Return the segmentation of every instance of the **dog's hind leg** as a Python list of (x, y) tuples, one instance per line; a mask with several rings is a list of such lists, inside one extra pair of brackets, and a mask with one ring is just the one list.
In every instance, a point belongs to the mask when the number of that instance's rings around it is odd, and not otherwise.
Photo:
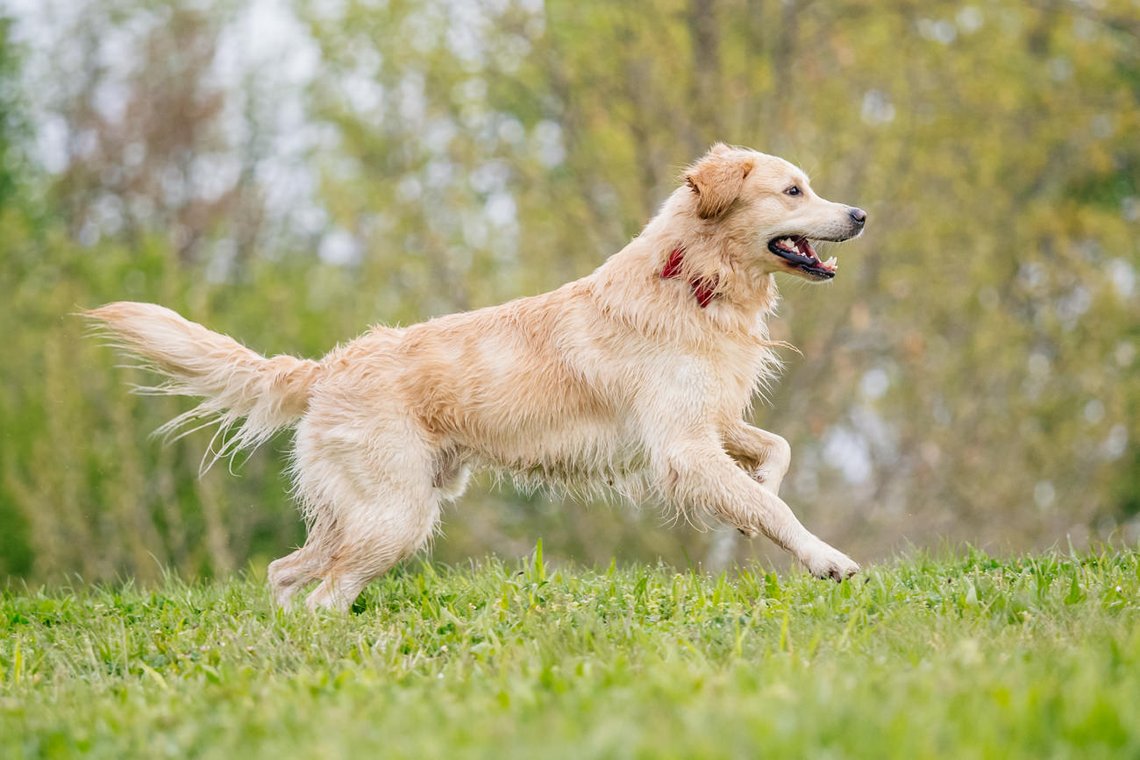
[[(322, 581), (305, 601), (310, 609), (324, 608), (347, 611), (367, 584), (419, 550), (428, 542), (438, 522), (440, 511), (438, 498), (405, 482), (397, 486), (396, 493), (387, 492), (383, 499), (361, 504), (354, 508), (357, 519), (341, 538), (341, 542), (320, 572)], [(394, 484), (389, 481), (386, 485), (391, 488)]]
[(297, 458), (298, 488), (310, 508), (310, 524), (335, 525), (335, 534), (321, 538), (320, 567), (313, 574), (322, 581), (307, 597), (305, 606), (347, 611), (367, 583), (425, 546), (437, 526), (443, 494), (437, 484), (437, 455), (411, 424), (391, 418), (358, 437), (347, 440), (309, 429), (299, 433)]
[(288, 555), (270, 563), (268, 569), (268, 579), (271, 586), (274, 602), (281, 608), (288, 609), (295, 594), (301, 587), (318, 576), (326, 563), (322, 545), (311, 536), (305, 545)]
[(341, 541), (340, 530), (335, 518), (335, 512), (324, 505), (302, 498), (308, 523), (308, 534), (304, 545), (290, 554), (269, 563), (267, 574), (275, 603), (281, 608), (288, 609), (296, 593), (308, 583), (320, 577), (330, 563), (330, 557)]
[(438, 502), (414, 504), (396, 502), (374, 504), (371, 509), (371, 525), (362, 524), (339, 546), (320, 572), (321, 582), (307, 597), (305, 605), (311, 609), (325, 608), (340, 611), (347, 611), (367, 584), (422, 548), (428, 541), (438, 521), (439, 511)]

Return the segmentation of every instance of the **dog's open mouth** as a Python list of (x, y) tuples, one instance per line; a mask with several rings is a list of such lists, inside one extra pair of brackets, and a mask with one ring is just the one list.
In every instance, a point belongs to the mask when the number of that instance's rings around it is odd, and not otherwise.
[(769, 251), (790, 263), (795, 268), (816, 279), (824, 280), (834, 278), (837, 268), (837, 260), (834, 256), (822, 262), (807, 237), (797, 236), (782, 236), (771, 240), (767, 243)]

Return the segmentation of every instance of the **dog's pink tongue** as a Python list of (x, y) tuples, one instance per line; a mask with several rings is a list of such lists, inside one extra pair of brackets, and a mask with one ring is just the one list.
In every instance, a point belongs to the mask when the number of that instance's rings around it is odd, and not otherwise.
[(805, 257), (812, 259), (818, 259), (817, 255), (809, 241), (805, 238), (803, 236), (795, 238), (795, 244), (798, 252)]

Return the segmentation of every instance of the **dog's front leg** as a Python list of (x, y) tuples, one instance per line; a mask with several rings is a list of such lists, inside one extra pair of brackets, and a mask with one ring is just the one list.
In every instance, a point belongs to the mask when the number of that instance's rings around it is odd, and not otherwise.
[(791, 447), (783, 437), (739, 421), (723, 432), (722, 439), (726, 452), (748, 470), (756, 480), (766, 487), (774, 494), (778, 495), (782, 481), (789, 468), (791, 459)]
[(686, 443), (672, 446), (658, 457), (658, 466), (667, 497), (683, 508), (698, 508), (708, 511), (749, 536), (762, 533), (796, 557), (816, 576), (841, 581), (857, 572), (859, 568), (855, 562), (808, 531), (794, 515), (788, 505), (767, 487), (762, 486), (742, 469), (720, 447), (711, 441), (707, 443)]

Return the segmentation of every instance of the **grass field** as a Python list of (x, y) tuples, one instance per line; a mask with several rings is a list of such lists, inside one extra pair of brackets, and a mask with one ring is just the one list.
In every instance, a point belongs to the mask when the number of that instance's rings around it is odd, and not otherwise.
[(1139, 757), (1140, 740), (1140, 555), (1131, 551), (1082, 556), (1046, 555), (999, 561), (974, 552), (947, 560), (913, 557), (870, 569), (840, 587), (802, 576), (746, 571), (729, 578), (640, 566), (603, 571), (547, 568), (539, 556), (515, 565), (492, 560), (448, 570), (415, 563), (370, 586), (353, 616), (274, 612), (258, 572), (225, 582), (189, 583), (171, 577), (157, 589), (71, 587), (32, 591), (10, 586), (0, 600), (0, 749), (2, 757), (544, 757), (702, 758), (707, 757)]

